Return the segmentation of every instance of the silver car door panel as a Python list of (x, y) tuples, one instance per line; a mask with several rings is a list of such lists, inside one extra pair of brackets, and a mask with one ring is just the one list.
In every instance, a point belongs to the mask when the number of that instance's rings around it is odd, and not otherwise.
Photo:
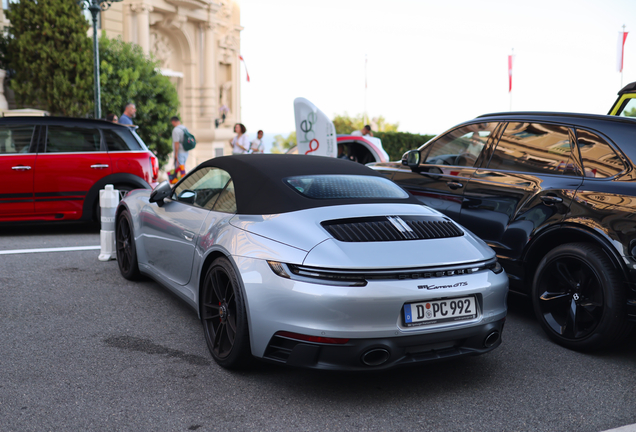
[(195, 249), (196, 237), (194, 233), (198, 233), (209, 211), (167, 199), (162, 207), (152, 203), (144, 206), (139, 215), (141, 230), (140, 234), (143, 238), (143, 245), (148, 266), (155, 272), (181, 286), (186, 285), (190, 279)]

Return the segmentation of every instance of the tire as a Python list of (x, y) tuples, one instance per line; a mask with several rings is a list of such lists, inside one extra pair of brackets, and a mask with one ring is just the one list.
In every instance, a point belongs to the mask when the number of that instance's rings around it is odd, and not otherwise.
[(540, 262), (533, 281), (532, 298), (535, 314), (542, 327), (551, 339), (561, 345), (574, 350), (589, 351), (607, 347), (618, 343), (629, 331), (632, 325), (627, 321), (626, 304), (626, 294), (620, 277), (613, 264), (600, 247), (586, 243), (572, 243), (559, 246), (550, 251)]
[(124, 278), (130, 280), (138, 280), (140, 276), (133, 231), (133, 226), (128, 211), (122, 211), (117, 219), (116, 230), (116, 252), (118, 265), (121, 273)]
[(244, 300), (235, 271), (230, 262), (225, 258), (217, 258), (208, 269), (203, 284), (201, 300), (201, 319), (208, 348), (215, 361), (221, 366), (228, 369), (238, 369), (247, 366), (251, 361), (251, 354), (247, 316)]

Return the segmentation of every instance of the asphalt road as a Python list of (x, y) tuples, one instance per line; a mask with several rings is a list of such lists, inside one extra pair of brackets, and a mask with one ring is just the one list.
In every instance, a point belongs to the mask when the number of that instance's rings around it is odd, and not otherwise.
[[(99, 250), (72, 252), (0, 254), (0, 431), (74, 431), (85, 430), (160, 431), (298, 431), (600, 431), (636, 423), (636, 333), (616, 350), (592, 355), (567, 350), (550, 342), (538, 326), (526, 301), (512, 297), (502, 346), (487, 355), (380, 373), (351, 374), (301, 370), (259, 363), (250, 371), (228, 372), (215, 364), (208, 353), (196, 313), (154, 281), (128, 282), (120, 276), (116, 261), (99, 262)], [(99, 245), (99, 229), (89, 225), (0, 227), (0, 250)]]

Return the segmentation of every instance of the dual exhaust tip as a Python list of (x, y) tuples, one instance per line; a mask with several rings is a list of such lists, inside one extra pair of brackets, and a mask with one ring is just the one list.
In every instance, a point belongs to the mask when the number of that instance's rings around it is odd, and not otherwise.
[(486, 337), (484, 341), (484, 345), (487, 349), (492, 347), (500, 341), (500, 335), (499, 331), (495, 330), (496, 331), (493, 331)]
[[(361, 359), (362, 363), (368, 366), (374, 367), (375, 366), (380, 366), (388, 361), (390, 357), (390, 353), (387, 349), (383, 348), (375, 348), (367, 351), (362, 355)], [(499, 331), (495, 330), (488, 334), (485, 339), (483, 343), (486, 348), (490, 348), (497, 344), (500, 340), (501, 336)]]
[(384, 348), (376, 348), (369, 350), (362, 355), (361, 359), (362, 363), (368, 366), (379, 366), (387, 362), (390, 358), (390, 354), (388, 350)]

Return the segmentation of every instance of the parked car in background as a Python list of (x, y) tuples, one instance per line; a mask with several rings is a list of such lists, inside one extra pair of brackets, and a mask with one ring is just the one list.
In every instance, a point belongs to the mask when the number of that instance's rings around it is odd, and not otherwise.
[(166, 181), (152, 191), (140, 190), (129, 193), (118, 206), (116, 220), (117, 261), (123, 277), (134, 280), (141, 272), (167, 287), (199, 313), (209, 351), (219, 365), (230, 368), (242, 366), (254, 356), (279, 364), (321, 369), (358, 370), (382, 369), (487, 352), (499, 346), (505, 318), (508, 281), (491, 248), (444, 215), (420, 205), (418, 201), (378, 173), (362, 165), (335, 158), (298, 155), (253, 154), (218, 157), (201, 164), (172, 188)]
[(636, 82), (633, 82), (622, 88), (618, 93), (618, 97), (612, 106), (608, 114), (613, 115), (627, 117), (636, 117)]
[(636, 318), (636, 163), (636, 119), (596, 115), (536, 112), (512, 112), (485, 115), (457, 126), (404, 155), (401, 162), (370, 165), (415, 195), (423, 204), (436, 209), (461, 224), (481, 238), (495, 250), (510, 279), (510, 289), (530, 296), (539, 322), (553, 340), (569, 348), (584, 350), (597, 349), (618, 343), (631, 329)]
[(0, 222), (42, 220), (96, 220), (99, 213), (99, 190), (112, 183), (119, 191), (127, 191), (138, 188), (149, 188), (156, 182), (158, 174), (158, 161), (154, 154), (149, 150), (133, 128), (104, 121), (70, 118), (44, 117), (0, 117), (0, 218)]
[[(383, 147), (380, 139), (372, 137), (366, 137), (351, 135), (337, 135), (337, 142), (338, 146), (342, 146), (344, 152), (350, 160), (363, 164), (375, 162), (389, 162), (389, 157)], [(294, 146), (285, 153), (290, 154), (298, 154), (298, 146)]]

